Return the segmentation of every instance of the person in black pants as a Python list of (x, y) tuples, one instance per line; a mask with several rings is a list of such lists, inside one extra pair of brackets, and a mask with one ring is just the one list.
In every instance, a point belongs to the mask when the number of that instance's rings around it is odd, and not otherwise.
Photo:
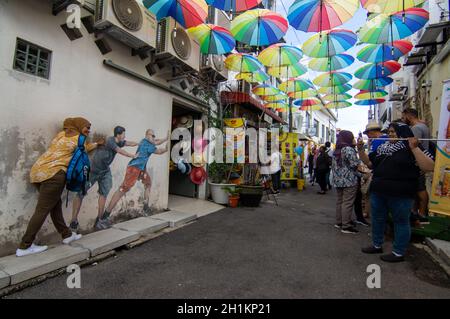
[(327, 188), (327, 182), (326, 178), (328, 171), (329, 173), (331, 163), (331, 159), (327, 153), (326, 148), (322, 146), (319, 151), (319, 155), (316, 162), (316, 168), (317, 180), (320, 186), (321, 190), (318, 194), (326, 194)]
[(359, 182), (358, 186), (358, 190), (356, 196), (354, 204), (354, 211), (357, 219), (356, 219), (355, 223), (361, 225), (366, 226), (366, 227), (371, 225), (365, 220), (363, 213), (362, 201), (363, 197), (361, 190), (361, 178), (358, 178), (358, 182)]

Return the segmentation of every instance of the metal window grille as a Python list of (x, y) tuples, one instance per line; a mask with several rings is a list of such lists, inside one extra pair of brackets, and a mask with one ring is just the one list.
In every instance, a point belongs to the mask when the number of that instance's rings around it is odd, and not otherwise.
[(42, 78), (49, 79), (50, 75), (50, 70), (51, 58), (52, 52), (39, 46), (33, 44), (27, 41), (21, 39), (17, 39), (14, 61), (14, 69), (25, 73), (37, 76)]

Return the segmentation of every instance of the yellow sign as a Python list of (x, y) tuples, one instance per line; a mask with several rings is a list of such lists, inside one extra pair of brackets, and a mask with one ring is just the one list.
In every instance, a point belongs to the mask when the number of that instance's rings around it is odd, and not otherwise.
[[(437, 143), (436, 159), (433, 180), (432, 191), (429, 208), (431, 212), (442, 215), (446, 215), (450, 216), (450, 142), (442, 141)], [(442, 140), (446, 139), (450, 139), (450, 79), (445, 82), (444, 81), (442, 101), (438, 139)]]
[(282, 161), (283, 171), (281, 177), (282, 180), (297, 180), (298, 176), (298, 156), (295, 152), (295, 148), (299, 145), (299, 135), (296, 133), (285, 133), (280, 136), (280, 145), (281, 149), (280, 151), (282, 155)]

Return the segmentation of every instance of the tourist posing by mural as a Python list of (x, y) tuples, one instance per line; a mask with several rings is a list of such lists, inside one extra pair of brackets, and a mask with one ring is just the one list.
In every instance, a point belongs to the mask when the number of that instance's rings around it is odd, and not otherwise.
[(148, 213), (150, 210), (149, 205), (149, 201), (151, 186), (151, 179), (146, 168), (148, 160), (152, 154), (156, 154), (160, 155), (166, 153), (170, 145), (166, 143), (166, 147), (162, 148), (155, 147), (168, 141), (170, 135), (163, 139), (156, 139), (154, 131), (150, 128), (146, 132), (145, 138), (140, 142), (137, 151), (137, 157), (131, 160), (128, 165), (123, 183), (114, 194), (107, 208), (99, 219), (98, 223), (101, 223), (103, 228), (109, 228), (111, 225), (109, 218), (111, 213), (119, 201), (135, 184), (138, 179), (143, 183), (145, 188), (144, 199), (144, 212)]
[[(121, 149), (126, 146), (134, 147), (138, 145), (138, 142), (126, 141), (125, 138), (125, 128), (120, 126), (116, 126), (113, 131), (114, 135), (107, 138), (104, 146), (98, 148), (93, 157), (91, 163), (91, 167), (88, 186), (88, 189), (92, 187), (95, 183), (98, 183), (98, 216), (96, 220), (95, 227), (96, 230), (105, 229), (105, 225), (101, 221), (101, 217), (105, 209), (107, 197), (112, 187), (112, 176), (110, 167), (117, 153), (135, 159), (138, 157), (139, 153), (133, 154)], [(84, 196), (80, 191), (73, 201), (73, 205), (72, 220), (70, 224), (70, 227), (73, 232), (78, 232), (79, 225), (78, 221), (78, 217)]]
[[(64, 244), (68, 244), (73, 241), (81, 238), (81, 235), (72, 232), (65, 222), (63, 217), (61, 196), (66, 185), (66, 172), (73, 155), (78, 146), (78, 142), (80, 135), (89, 136), (91, 125), (89, 121), (83, 118), (69, 118), (64, 121), (63, 129), (52, 141), (49, 147), (45, 153), (41, 155), (31, 169), (30, 176), (30, 181), (37, 186), (39, 193), (37, 204), (33, 215), (29, 223), (16, 254), (19, 257), (42, 252), (47, 250), (48, 246), (39, 246), (34, 244), (35, 237), (41, 228), (49, 214), (57, 231), (61, 234)], [(100, 140), (96, 143), (85, 143), (85, 150), (88, 152), (104, 144), (104, 140)]]

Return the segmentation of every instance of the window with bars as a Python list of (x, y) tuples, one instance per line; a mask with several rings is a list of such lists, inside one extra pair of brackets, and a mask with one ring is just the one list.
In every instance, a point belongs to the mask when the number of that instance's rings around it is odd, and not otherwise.
[(50, 73), (51, 51), (21, 39), (17, 39), (15, 55), (14, 60), (14, 69), (29, 74), (37, 76), (42, 78), (49, 79)]

